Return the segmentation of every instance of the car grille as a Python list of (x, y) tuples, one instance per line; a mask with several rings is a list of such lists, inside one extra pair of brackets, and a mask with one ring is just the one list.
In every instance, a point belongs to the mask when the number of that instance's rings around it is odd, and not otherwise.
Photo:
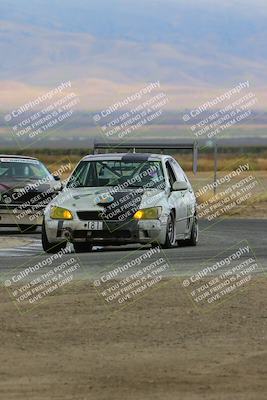
[(103, 218), (101, 216), (101, 211), (79, 211), (78, 213), (77, 211), (78, 218), (81, 220), (103, 220)]
[[(127, 239), (131, 238), (131, 232), (128, 230), (123, 230), (111, 232), (107, 230), (103, 230), (101, 231), (91, 231), (90, 239), (94, 239), (98, 238), (103, 239)], [(73, 237), (74, 239), (83, 238), (87, 238), (87, 231), (81, 230), (77, 230), (73, 232)]]
[[(97, 220), (106, 221), (119, 221), (118, 217), (118, 213), (117, 215), (107, 215), (111, 217), (109, 217), (105, 218), (105, 214), (102, 214), (102, 211), (78, 211), (77, 214), (79, 219), (83, 221)], [(121, 221), (130, 221), (133, 217), (135, 211), (132, 210), (131, 215), (127, 215), (126, 217), (121, 219)]]

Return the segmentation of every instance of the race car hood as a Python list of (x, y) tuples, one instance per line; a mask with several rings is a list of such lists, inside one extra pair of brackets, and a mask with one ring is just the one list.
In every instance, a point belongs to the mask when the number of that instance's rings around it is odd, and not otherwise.
[(11, 180), (2, 180), (0, 183), (0, 202), (8, 204), (19, 204), (27, 202), (39, 193), (44, 193), (48, 195), (51, 194), (51, 190), (54, 191), (58, 191), (60, 188), (58, 182), (54, 181), (48, 181), (44, 183), (42, 181), (18, 179), (13, 179)]
[(52, 201), (50, 205), (55, 205), (72, 210), (100, 210), (104, 208), (124, 207), (125, 210), (127, 204), (128, 206), (134, 209), (147, 208), (161, 205), (162, 200), (164, 197), (164, 190), (152, 189), (133, 188), (117, 191), (113, 191), (112, 188), (101, 188), (87, 188), (65, 189)]

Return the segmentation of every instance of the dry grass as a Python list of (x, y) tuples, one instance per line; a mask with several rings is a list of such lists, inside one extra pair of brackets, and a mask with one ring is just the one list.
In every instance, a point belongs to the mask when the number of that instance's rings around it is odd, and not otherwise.
[[(247, 155), (245, 154), (233, 155), (222, 154), (218, 156), (218, 170), (220, 171), (227, 170), (231, 170), (232, 165), (240, 158), (245, 158), (250, 165), (253, 170), (262, 171), (267, 171), (267, 153), (265, 158), (264, 155), (259, 156), (255, 155)], [(212, 154), (199, 155), (198, 166), (198, 171), (203, 172), (214, 171), (214, 159)], [(192, 171), (192, 157), (188, 155), (178, 155), (178, 153), (175, 157), (179, 162), (185, 171)]]
[[(40, 155), (38, 158), (50, 167), (56, 164), (62, 163), (62, 164), (66, 163), (71, 162), (73, 169), (83, 156), (76, 155)], [(246, 162), (248, 162), (252, 170), (259, 171), (267, 171), (267, 154), (265, 158), (261, 157), (259, 158), (251, 156), (245, 156)], [(241, 157), (231, 156), (227, 156), (219, 156), (218, 161), (218, 171), (231, 171), (234, 164)], [(213, 172), (214, 168), (214, 161), (213, 156), (209, 155), (205, 155), (205, 157), (201, 156), (198, 161), (198, 172)], [(174, 156), (186, 172), (189, 173), (192, 171), (192, 157), (187, 155)]]

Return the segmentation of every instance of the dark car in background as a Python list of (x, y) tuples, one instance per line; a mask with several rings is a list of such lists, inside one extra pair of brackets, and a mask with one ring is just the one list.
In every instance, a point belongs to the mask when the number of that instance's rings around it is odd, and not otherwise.
[(43, 211), (46, 206), (58, 193), (61, 189), (60, 177), (52, 175), (42, 162), (37, 159), (32, 157), (12, 155), (0, 155), (0, 227), (17, 227), (22, 231), (34, 231), (40, 225), (42, 225), (43, 215)]

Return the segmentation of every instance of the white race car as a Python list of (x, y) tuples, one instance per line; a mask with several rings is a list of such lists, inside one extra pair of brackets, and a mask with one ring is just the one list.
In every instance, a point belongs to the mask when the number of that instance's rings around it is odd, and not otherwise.
[(68, 241), (72, 243), (76, 252), (87, 252), (92, 250), (93, 245), (101, 246), (108, 245), (121, 245), (137, 243), (153, 245), (157, 243), (166, 248), (171, 248), (178, 244), (196, 246), (198, 239), (198, 226), (196, 200), (192, 187), (186, 175), (176, 160), (167, 155), (136, 153), (116, 154), (105, 154), (88, 155), (81, 160), (69, 179), (62, 192), (49, 203), (45, 210), (42, 232), (42, 239), (43, 249), (49, 253), (58, 251), (66, 247)]

